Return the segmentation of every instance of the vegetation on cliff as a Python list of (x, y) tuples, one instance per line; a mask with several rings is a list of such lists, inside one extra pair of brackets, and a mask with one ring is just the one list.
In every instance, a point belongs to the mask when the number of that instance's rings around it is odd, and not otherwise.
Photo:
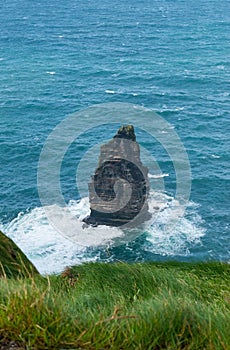
[(0, 231), (0, 278), (4, 276), (11, 277), (15, 277), (22, 276), (27, 277), (34, 274), (38, 273), (38, 272), (31, 262), (28, 259), (25, 255), (11, 239), (7, 237)]
[(230, 265), (218, 263), (189, 264), (183, 263), (141, 263), (137, 264), (115, 263), (111, 264), (95, 263), (68, 268), (62, 275), (46, 277), (37, 276), (25, 279), (12, 279), (4, 278), (0, 279), (0, 345), (12, 340), (28, 349), (131, 349), (135, 350), (160, 349), (214, 349), (230, 350), (230, 335), (229, 331), (230, 317)]

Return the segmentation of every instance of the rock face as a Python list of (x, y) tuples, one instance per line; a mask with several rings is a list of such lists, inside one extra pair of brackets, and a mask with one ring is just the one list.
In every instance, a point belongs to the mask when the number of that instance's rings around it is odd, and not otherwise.
[(135, 226), (150, 218), (148, 211), (147, 199), (149, 191), (148, 170), (142, 163), (140, 159), (140, 150), (139, 145), (136, 141), (136, 137), (133, 125), (128, 125), (121, 127), (111, 141), (106, 144), (101, 146), (101, 149), (98, 166), (89, 185), (89, 197), (91, 214), (82, 221), (92, 225), (100, 225), (117, 226), (126, 225)]
[(0, 231), (0, 278), (4, 276), (11, 277), (28, 277), (35, 274), (38, 274), (38, 272), (34, 266), (12, 240), (7, 237)]

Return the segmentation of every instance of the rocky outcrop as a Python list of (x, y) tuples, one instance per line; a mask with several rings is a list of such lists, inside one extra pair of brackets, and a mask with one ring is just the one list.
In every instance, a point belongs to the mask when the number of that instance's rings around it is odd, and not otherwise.
[(98, 166), (89, 185), (89, 197), (91, 213), (84, 221), (88, 224), (95, 225), (100, 225), (117, 226), (126, 225), (135, 226), (143, 222), (149, 218), (147, 199), (149, 191), (148, 170), (142, 163), (140, 157), (140, 150), (139, 145), (136, 141), (136, 137), (133, 125), (128, 125), (121, 127), (111, 141), (101, 147), (101, 149)]
[(34, 266), (27, 258), (25, 255), (10, 238), (6, 237), (0, 230), (0, 278), (4, 276), (9, 277), (28, 277), (35, 274), (39, 274), (37, 270)]

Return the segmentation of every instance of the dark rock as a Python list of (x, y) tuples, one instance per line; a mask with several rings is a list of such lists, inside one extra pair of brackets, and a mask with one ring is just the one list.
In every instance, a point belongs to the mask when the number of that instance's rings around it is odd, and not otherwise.
[(136, 142), (136, 136), (134, 131), (134, 127), (132, 125), (128, 125), (126, 126), (122, 126), (122, 127), (118, 129), (117, 134), (113, 137), (116, 138), (121, 138), (128, 139), (132, 141)]
[(150, 218), (148, 211), (147, 199), (149, 191), (148, 170), (142, 163), (140, 159), (140, 150), (139, 145), (136, 141), (136, 137), (133, 125), (128, 125), (121, 127), (111, 141), (101, 147), (99, 162), (91, 183), (89, 183), (89, 195), (91, 214), (82, 221), (95, 226), (101, 224), (111, 226), (120, 226), (126, 224), (134, 226)]

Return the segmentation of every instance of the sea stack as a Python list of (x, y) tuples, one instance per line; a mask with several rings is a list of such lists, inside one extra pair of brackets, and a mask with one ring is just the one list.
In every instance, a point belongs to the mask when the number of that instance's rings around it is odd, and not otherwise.
[(142, 163), (140, 157), (140, 149), (139, 145), (136, 141), (136, 137), (133, 125), (127, 125), (120, 128), (115, 136), (107, 143), (101, 146), (98, 166), (89, 185), (89, 189), (90, 215), (83, 220), (85, 222), (94, 226), (100, 225), (115, 226), (127, 225), (133, 227), (137, 226), (150, 218), (148, 211), (147, 199), (149, 192), (148, 169)]

